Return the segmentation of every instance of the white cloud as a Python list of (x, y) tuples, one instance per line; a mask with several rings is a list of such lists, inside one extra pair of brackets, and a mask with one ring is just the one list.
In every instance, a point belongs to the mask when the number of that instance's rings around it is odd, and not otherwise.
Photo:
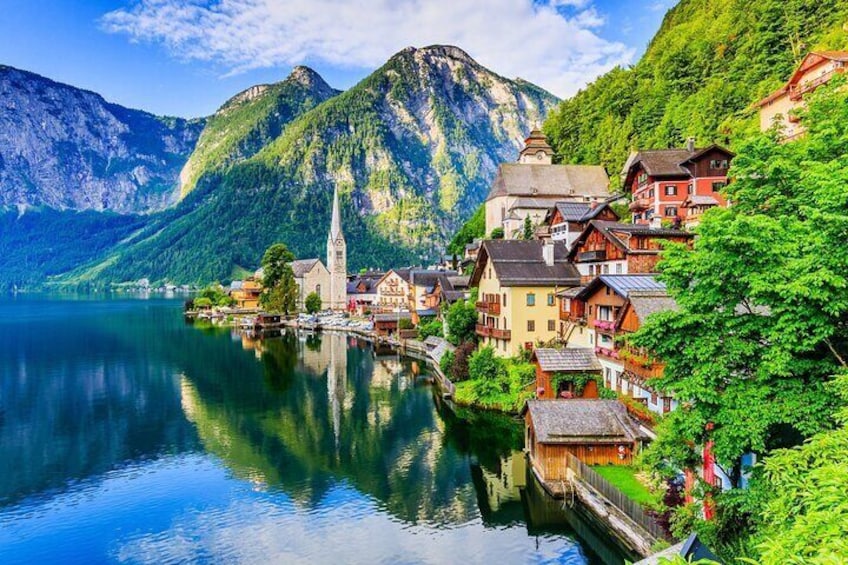
[(489, 0), (485, 3), (471, 0), (261, 0), (135, 0), (131, 6), (105, 14), (101, 23), (108, 32), (127, 34), (132, 40), (161, 42), (176, 58), (211, 63), (233, 74), (260, 68), (288, 66), (316, 60), (345, 68), (376, 68), (396, 52), (409, 45), (451, 44), (461, 47), (482, 64), (503, 75), (527, 79), (561, 96), (572, 94), (590, 80), (614, 66), (631, 62), (635, 51), (623, 44), (602, 39), (593, 30), (604, 22), (587, 0), (549, 0), (547, 4), (526, 0)]

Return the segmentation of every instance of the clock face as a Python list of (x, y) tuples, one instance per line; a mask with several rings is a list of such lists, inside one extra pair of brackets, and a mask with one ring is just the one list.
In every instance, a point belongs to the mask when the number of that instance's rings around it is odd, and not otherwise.
[(538, 160), (542, 160), (544, 157), (544, 152), (540, 152), (542, 151), (538, 152), (537, 153), (537, 158)]

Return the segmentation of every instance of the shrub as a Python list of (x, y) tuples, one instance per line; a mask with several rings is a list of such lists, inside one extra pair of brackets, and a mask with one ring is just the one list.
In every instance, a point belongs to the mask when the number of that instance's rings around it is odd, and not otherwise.
[(316, 292), (311, 292), (306, 298), (304, 302), (304, 306), (308, 314), (313, 314), (320, 311), (322, 306), (321, 296)]
[(398, 322), (398, 329), (401, 330), (407, 330), (415, 328), (413, 322), (409, 319), (405, 318), (401, 318)]
[(442, 322), (434, 318), (430, 318), (425, 321), (423, 318), (419, 324), (419, 333), (418, 338), (423, 341), (424, 340), (431, 336), (435, 336), (442, 337), (443, 333)]
[(504, 231), (502, 227), (497, 227), (492, 230), (490, 234), (490, 239), (503, 239), (504, 237)]
[(440, 361), (440, 369), (444, 375), (449, 375), (452, 369), (455, 362), (455, 353), (452, 351), (446, 351)]
[(457, 300), (449, 309), (447, 314), (448, 336), (448, 340), (455, 345), (468, 341), (475, 341), (476, 337), (475, 332), (475, 328), (478, 316), (474, 303), (470, 301)]
[(469, 358), (473, 355), (476, 350), (475, 343), (467, 342), (459, 346), (456, 351), (453, 364), (450, 368), (450, 377), (455, 383), (469, 379)]

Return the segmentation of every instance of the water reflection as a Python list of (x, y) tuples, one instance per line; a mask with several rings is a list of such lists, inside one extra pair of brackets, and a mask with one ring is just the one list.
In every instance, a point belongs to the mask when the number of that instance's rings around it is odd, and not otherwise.
[(537, 493), (519, 451), (522, 430), (516, 421), (494, 414), (450, 410), (430, 390), (426, 365), (342, 334), (311, 335), (288, 332), (259, 336), (204, 326), (186, 327), (175, 303), (154, 300), (81, 303), (0, 303), (0, 562), (185, 561), (351, 561), (453, 561), (457, 559), (515, 561), (622, 562), (622, 555), (604, 535), (579, 515)]

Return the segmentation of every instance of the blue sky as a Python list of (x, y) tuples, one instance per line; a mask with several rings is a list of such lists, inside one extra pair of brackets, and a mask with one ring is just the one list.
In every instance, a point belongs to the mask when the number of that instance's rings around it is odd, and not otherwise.
[(403, 47), (443, 43), (457, 44), (484, 65), (505, 76), (525, 78), (565, 97), (614, 65), (634, 63), (658, 28), (673, 0), (359, 0), (352, 2), (323, 0), (0, 0), (0, 62), (102, 94), (107, 100), (160, 114), (190, 117), (208, 115), (232, 95), (254, 84), (282, 80), (296, 63), (314, 67), (334, 88), (347, 89)]

